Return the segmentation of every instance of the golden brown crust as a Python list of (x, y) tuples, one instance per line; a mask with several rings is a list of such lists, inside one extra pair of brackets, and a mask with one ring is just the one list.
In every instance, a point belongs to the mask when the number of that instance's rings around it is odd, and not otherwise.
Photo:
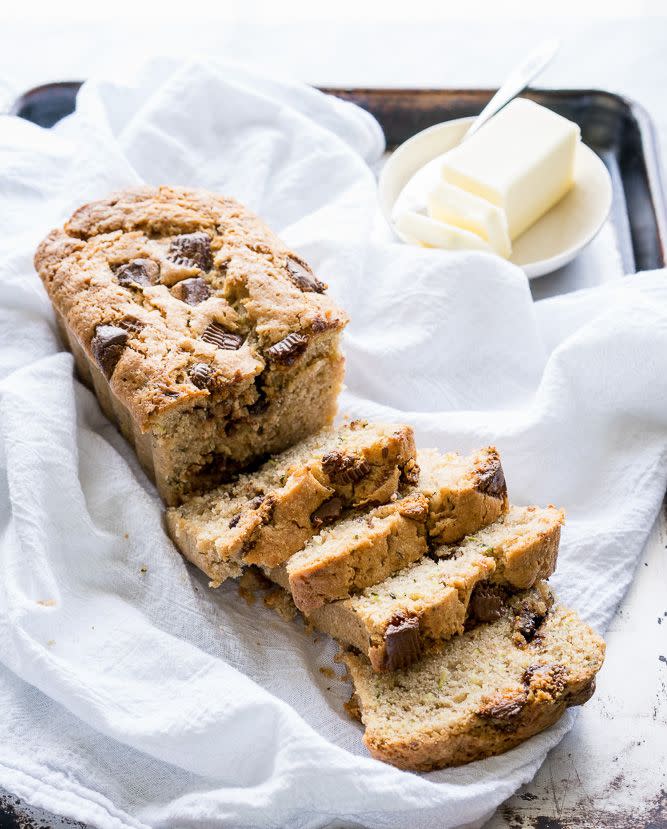
[[(115, 394), (144, 427), (162, 411), (188, 405), (192, 399), (209, 395), (212, 391), (192, 384), (187, 370), (202, 362), (214, 368), (215, 378), (231, 392), (233, 386), (253, 380), (268, 363), (267, 350), (290, 334), (299, 333), (311, 340), (345, 325), (346, 317), (325, 294), (299, 289), (290, 275), (287, 261), (299, 259), (257, 218), (236, 201), (201, 192), (163, 187), (129, 192), (79, 208), (62, 230), (52, 231), (36, 251), (35, 264), (60, 315), (93, 360), (90, 344), (98, 324), (119, 324), (129, 316), (139, 321), (142, 331), (132, 331), (125, 354), (120, 358), (109, 381)], [(169, 248), (177, 236), (201, 232), (208, 235), (213, 262), (209, 270), (202, 270), (194, 260), (176, 262)], [(117, 273), (123, 263), (149, 259), (160, 267), (159, 281), (153, 285), (120, 285)], [(199, 278), (208, 284), (209, 297), (195, 305), (179, 300), (172, 290), (180, 281)], [(201, 336), (213, 322), (244, 338), (240, 349), (221, 349)]]

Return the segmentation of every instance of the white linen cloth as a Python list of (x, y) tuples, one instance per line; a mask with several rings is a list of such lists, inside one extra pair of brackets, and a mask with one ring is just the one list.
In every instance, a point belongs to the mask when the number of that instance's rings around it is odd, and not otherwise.
[(421, 445), (464, 450), (493, 441), (501, 452), (514, 503), (557, 503), (569, 513), (554, 587), (602, 631), (629, 584), (667, 483), (667, 278), (664, 272), (629, 277), (608, 286), (533, 304), (523, 272), (488, 255), (418, 250), (385, 241), (375, 232), (375, 183), (370, 167), (384, 150), (381, 131), (365, 112), (304, 87), (265, 78), (223, 62), (181, 63), (163, 58), (124, 80), (89, 82), (80, 93), (77, 112), (50, 132), (10, 117), (0, 121), (0, 557), (0, 784), (35, 805), (102, 827), (313, 827), (347, 825), (370, 827), (450, 827), (478, 823), (536, 771), (548, 751), (573, 724), (571, 711), (552, 729), (502, 756), (447, 771), (411, 775), (370, 759), (361, 742), (362, 729), (342, 712), (350, 687), (318, 670), (332, 665), (334, 644), (239, 598), (235, 584), (209, 591), (205, 578), (183, 563), (163, 531), (160, 502), (124, 441), (103, 417), (92, 394), (72, 378), (72, 358), (58, 345), (50, 305), (30, 262), (37, 242), (80, 204), (126, 185), (170, 183), (204, 187), (241, 198), (311, 262), (353, 318), (345, 338), (347, 378), (341, 413), (411, 422)]

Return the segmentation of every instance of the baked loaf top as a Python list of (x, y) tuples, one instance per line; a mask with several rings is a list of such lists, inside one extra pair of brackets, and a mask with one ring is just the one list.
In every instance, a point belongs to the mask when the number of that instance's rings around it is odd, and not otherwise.
[(404, 769), (424, 770), (460, 764), (505, 751), (555, 722), (567, 706), (585, 703), (594, 691), (595, 676), (604, 659), (604, 642), (569, 609), (552, 606), (552, 598), (544, 582), (533, 589), (516, 595), (497, 621), (481, 625), (434, 648), (420, 663), (393, 673), (375, 674), (365, 657), (349, 652), (344, 657), (354, 682), (356, 707), (366, 727), (364, 741), (374, 756)]
[(113, 391), (145, 431), (163, 413), (187, 406), (215, 392), (233, 397), (235, 386), (247, 387), (269, 362), (275, 368), (292, 366), (313, 339), (345, 326), (348, 317), (324, 293), (327, 286), (254, 215), (235, 200), (206, 192), (162, 186), (128, 190), (78, 209), (62, 229), (53, 230), (36, 250), (35, 265), (56, 308), (90, 356), (94, 358), (110, 382)]

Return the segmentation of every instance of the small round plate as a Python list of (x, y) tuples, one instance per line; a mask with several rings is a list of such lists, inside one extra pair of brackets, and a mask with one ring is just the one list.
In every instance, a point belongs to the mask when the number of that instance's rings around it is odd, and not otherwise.
[[(612, 198), (611, 179), (603, 161), (589, 148), (580, 141), (575, 160), (575, 184), (568, 194), (532, 226), (513, 242), (513, 250), (510, 261), (523, 269), (529, 278), (545, 275), (569, 263), (598, 233), (609, 214)], [(459, 142), (473, 118), (462, 118), (435, 125), (419, 133), (401, 145), (389, 158), (384, 166), (379, 179), (379, 198), (382, 212), (396, 234), (406, 243), (411, 242), (395, 229), (392, 222), (392, 212), (399, 197), (406, 207), (425, 205), (428, 189), (439, 176), (441, 156)]]

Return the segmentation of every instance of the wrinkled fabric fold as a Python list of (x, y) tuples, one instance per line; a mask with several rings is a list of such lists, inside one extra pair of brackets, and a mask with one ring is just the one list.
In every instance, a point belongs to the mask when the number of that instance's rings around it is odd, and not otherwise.
[(533, 304), (524, 273), (492, 256), (416, 249), (384, 241), (378, 227), (373, 166), (384, 151), (382, 132), (366, 112), (301, 85), (267, 78), (223, 61), (187, 62), (164, 58), (123, 79), (89, 81), (81, 91), (76, 113), (49, 131), (6, 117), (0, 131), (0, 191), (3, 195), (0, 247), (0, 696), (0, 784), (32, 803), (99, 827), (243, 826), (320, 828), (338, 819), (369, 827), (452, 827), (479, 822), (532, 775), (575, 719), (572, 711), (548, 731), (502, 756), (454, 769), (416, 776), (371, 760), (361, 742), (362, 730), (343, 711), (350, 687), (319, 669), (334, 666), (335, 644), (241, 598), (232, 583), (212, 592), (203, 576), (185, 565), (165, 534), (160, 502), (125, 441), (104, 418), (92, 394), (73, 378), (71, 357), (59, 345), (51, 309), (30, 261), (37, 242), (82, 203), (131, 185), (171, 183), (215, 190), (243, 200), (312, 263), (353, 319), (345, 336), (346, 382), (341, 414), (412, 423), (420, 445), (463, 451), (494, 442), (502, 453), (511, 496), (516, 503), (557, 503), (568, 515), (554, 587), (596, 627), (604, 630), (627, 587), (665, 491), (667, 475), (667, 278), (664, 271), (630, 277), (599, 288)]

